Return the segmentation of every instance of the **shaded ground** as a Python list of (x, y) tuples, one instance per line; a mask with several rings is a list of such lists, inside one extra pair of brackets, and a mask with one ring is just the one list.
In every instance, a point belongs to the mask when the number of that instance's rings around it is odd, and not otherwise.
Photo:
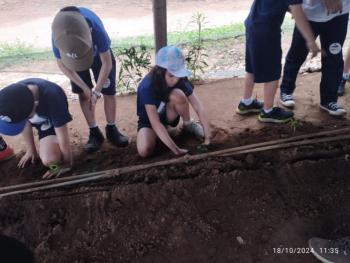
[[(19, 238), (32, 248), (39, 262), (236, 262), (287, 263), (318, 262), (308, 253), (293, 254), (277, 253), (277, 248), (300, 248), (307, 251), (307, 239), (313, 236), (334, 238), (350, 233), (349, 219), (350, 191), (349, 163), (345, 157), (350, 151), (348, 142), (321, 145), (224, 158), (211, 158), (207, 160), (164, 168), (151, 169), (97, 184), (3, 199), (0, 204), (0, 228), (3, 233)], [(249, 138), (264, 141), (268, 132), (272, 137), (288, 136), (289, 131), (281, 126), (276, 129), (264, 129)], [(309, 125), (303, 132), (323, 130)], [(244, 144), (250, 141), (244, 136), (237, 136)], [(101, 154), (100, 161), (107, 156)]]
[[(95, 184), (3, 199), (0, 204), (0, 231), (24, 241), (35, 253), (40, 262), (238, 262), (285, 263), (317, 262), (311, 254), (303, 253), (294, 255), (277, 253), (277, 248), (301, 248), (306, 251), (308, 238), (315, 236), (333, 238), (349, 234), (350, 205), (349, 158), (349, 141), (301, 147), (287, 150), (244, 155), (233, 158), (217, 158), (165, 168), (151, 169)], [(206, 106), (215, 131), (213, 150), (235, 146), (350, 126), (348, 119), (333, 119), (319, 110), (317, 84), (320, 77), (318, 73), (300, 76), (296, 97), (297, 104), (296, 115), (301, 121), (294, 125), (265, 125), (258, 122), (256, 116), (240, 117), (233, 113), (242, 92), (242, 79), (230, 79), (211, 82), (196, 86), (196, 91)], [(76, 100), (69, 103), (74, 119), (70, 126), (75, 152), (75, 173), (88, 172), (168, 159), (174, 156), (163, 147), (157, 155), (146, 160), (141, 159), (136, 155), (135, 141), (136, 131), (135, 96), (118, 96), (118, 123), (122, 130), (131, 137), (131, 145), (124, 149), (114, 149), (106, 143), (101, 151), (88, 156), (80, 151), (88, 135)], [(1, 186), (38, 180), (44, 171), (41, 165), (19, 171), (15, 160), (1, 164)], [(191, 154), (195, 154), (198, 143), (181, 134), (176, 140), (180, 145), (191, 150)], [(18, 150), (23, 148), (23, 142), (14, 138), (5, 138)], [(99, 122), (103, 123), (103, 110), (100, 102), (97, 112)], [(348, 94), (341, 101), (349, 111)], [(257, 96), (261, 98), (261, 89), (257, 87)]]

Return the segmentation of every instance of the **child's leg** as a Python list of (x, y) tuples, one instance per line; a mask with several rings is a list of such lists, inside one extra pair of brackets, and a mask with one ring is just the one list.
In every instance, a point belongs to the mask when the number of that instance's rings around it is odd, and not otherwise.
[[(298, 75), (299, 69), (306, 59), (309, 52), (308, 47), (307, 49), (306, 43), (303, 37), (296, 26), (295, 26), (291, 45), (286, 57), (286, 59), (283, 71), (283, 76), (280, 88), (281, 88), (281, 93), (289, 94), (293, 94), (296, 87), (295, 83)], [(314, 28), (313, 29), (315, 34), (318, 34)]]
[(169, 97), (169, 103), (167, 103), (166, 107), (167, 107), (166, 111), (167, 115), (167, 120), (170, 122), (174, 121), (179, 115), (182, 117), (184, 123), (190, 121), (190, 118), (189, 103), (187, 98), (183, 91), (179, 89), (174, 89), (171, 93)]
[(254, 74), (246, 72), (245, 78), (245, 82), (244, 91), (243, 99), (248, 99), (252, 98), (253, 89), (254, 87)]
[(95, 114), (95, 107), (92, 107), (91, 104), (90, 100), (87, 100), (82, 92), (80, 95), (79, 93), (79, 102), (84, 116), (89, 127), (92, 127), (96, 125)]
[(278, 80), (277, 80), (265, 83), (264, 84), (264, 111), (269, 110), (273, 108), (275, 95), (278, 87)]
[(195, 122), (190, 120), (189, 102), (186, 96), (182, 90), (178, 89), (174, 89), (171, 93), (169, 98), (170, 102), (166, 106), (167, 121), (170, 123), (174, 122), (178, 116), (181, 116), (183, 120), (183, 126), (184, 130), (193, 135), (197, 138), (201, 140), (203, 139), (204, 135), (203, 127), (199, 124)]
[(104, 107), (105, 115), (107, 123), (115, 123), (116, 113), (116, 99), (115, 95), (105, 95), (103, 96), (104, 100)]
[(50, 135), (40, 139), (39, 144), (39, 153), (42, 163), (47, 167), (54, 164), (60, 164), (62, 161), (62, 154), (58, 144), (57, 136), (55, 135)]
[(153, 129), (146, 127), (139, 129), (137, 136), (137, 142), (136, 140), (137, 150), (139, 155), (144, 158), (149, 156), (153, 153), (156, 143), (157, 136), (153, 130)]
[(320, 38), (322, 49), (324, 49), (325, 55), (321, 57), (322, 66), (321, 70), (322, 74), (321, 77), (320, 90), (321, 104), (326, 105), (331, 102), (337, 102), (337, 92), (340, 81), (341, 83), (344, 64), (342, 51), (342, 47), (346, 37), (348, 21), (348, 14), (336, 17), (329, 21), (324, 23), (320, 27)]

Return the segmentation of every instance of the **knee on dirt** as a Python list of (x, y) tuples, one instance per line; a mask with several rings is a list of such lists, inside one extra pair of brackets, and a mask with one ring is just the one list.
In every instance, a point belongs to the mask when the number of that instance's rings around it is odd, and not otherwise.
[(42, 156), (40, 157), (43, 164), (45, 166), (49, 167), (50, 165), (57, 164), (61, 163), (61, 155), (59, 154), (52, 153), (52, 154), (44, 156)]
[(147, 146), (138, 147), (138, 154), (141, 156), (139, 157), (145, 158), (149, 157), (153, 154), (154, 148), (154, 146), (149, 145)]

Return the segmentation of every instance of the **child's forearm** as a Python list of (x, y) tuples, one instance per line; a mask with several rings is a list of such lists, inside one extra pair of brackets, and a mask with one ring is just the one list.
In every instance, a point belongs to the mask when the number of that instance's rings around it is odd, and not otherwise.
[(306, 41), (308, 43), (312, 43), (315, 41), (315, 37), (310, 25), (304, 12), (302, 9), (302, 5), (291, 5), (290, 8), (292, 14), (295, 20), (296, 25), (298, 28), (298, 29)]

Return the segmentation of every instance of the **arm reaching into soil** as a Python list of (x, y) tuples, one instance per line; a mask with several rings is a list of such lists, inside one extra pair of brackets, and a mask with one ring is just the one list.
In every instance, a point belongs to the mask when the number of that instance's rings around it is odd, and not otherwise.
[(295, 22), (300, 32), (306, 41), (307, 46), (312, 54), (312, 57), (315, 57), (320, 50), (318, 46), (315, 41), (315, 37), (310, 25), (303, 10), (302, 11), (302, 6), (303, 5), (300, 4), (296, 5), (291, 5), (290, 8), (292, 14), (295, 20)]
[(160, 121), (158, 113), (156, 107), (153, 105), (145, 105), (146, 111), (152, 127), (156, 134), (165, 145), (176, 155), (182, 155), (187, 153), (188, 151), (184, 149), (179, 148), (171, 138), (168, 132), (164, 126)]
[(18, 164), (19, 169), (20, 168), (24, 168), (25, 166), (28, 162), (29, 161), (33, 164), (35, 163), (36, 159), (40, 158), (39, 157), (35, 144), (34, 139), (31, 122), (27, 121), (26, 125), (23, 131), (23, 138), (27, 147), (25, 155), (22, 157)]
[(202, 125), (204, 130), (204, 144), (208, 145), (210, 144), (211, 136), (212, 138), (210, 124), (208, 120), (207, 115), (204, 108), (202, 103), (201, 102), (198, 98), (194, 91), (193, 92), (188, 98), (190, 103), (197, 114)]
[(57, 136), (59, 147), (61, 151), (63, 159), (63, 163), (64, 167), (72, 167), (73, 163), (72, 153), (71, 149), (69, 135), (68, 126), (67, 124), (60, 127), (56, 128), (55, 127), (55, 131)]

